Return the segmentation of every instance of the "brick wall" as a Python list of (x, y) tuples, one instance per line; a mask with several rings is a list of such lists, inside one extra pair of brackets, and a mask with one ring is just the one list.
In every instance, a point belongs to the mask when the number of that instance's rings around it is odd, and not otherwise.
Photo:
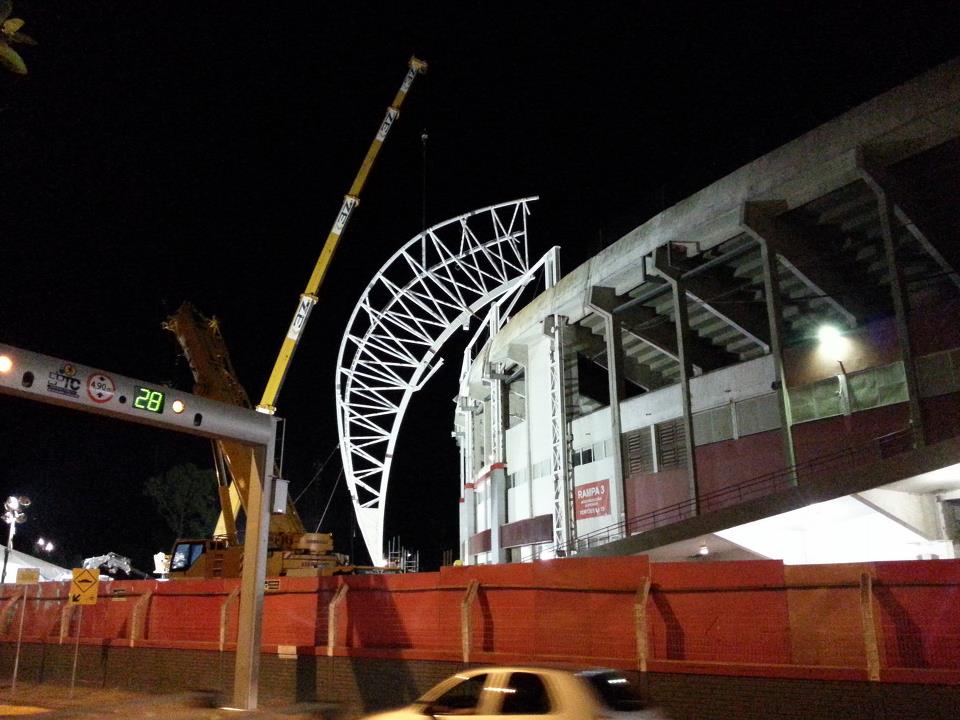
[[(960, 698), (956, 686), (765, 678), (679, 673), (648, 673), (636, 680), (652, 703), (664, 709), (673, 720), (855, 720), (956, 720)], [(461, 663), (453, 662), (300, 655), (287, 659), (271, 654), (262, 656), (259, 689), (260, 702), (323, 703), (325, 720), (349, 720), (366, 713), (406, 704), (440, 680), (466, 667)], [(195, 650), (80, 646), (77, 686), (118, 688), (153, 693), (197, 691), (215, 692), (222, 701), (229, 701), (232, 685), (234, 654)], [(19, 682), (38, 682), (69, 687), (74, 648), (69, 644), (24, 644), (20, 662)], [(15, 647), (4, 645), (0, 647), (0, 671), (10, 676)]]

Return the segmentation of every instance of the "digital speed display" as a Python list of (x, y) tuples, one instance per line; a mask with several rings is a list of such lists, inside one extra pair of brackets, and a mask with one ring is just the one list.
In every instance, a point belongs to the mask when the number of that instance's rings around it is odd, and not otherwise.
[(165, 394), (160, 391), (140, 386), (135, 386), (134, 389), (136, 394), (132, 404), (134, 408), (145, 411), (159, 414), (163, 412), (165, 401)]

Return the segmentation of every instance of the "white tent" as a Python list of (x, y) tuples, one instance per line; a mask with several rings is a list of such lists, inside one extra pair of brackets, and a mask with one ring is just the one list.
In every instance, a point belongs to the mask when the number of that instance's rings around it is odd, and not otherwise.
[(25, 568), (35, 568), (39, 570), (41, 581), (55, 581), (70, 580), (72, 576), (72, 571), (44, 560), (16, 550), (8, 550), (4, 547), (1, 551), (4, 557), (0, 562), (5, 564), (5, 574), (2, 581), (9, 584), (15, 583), (18, 569)]

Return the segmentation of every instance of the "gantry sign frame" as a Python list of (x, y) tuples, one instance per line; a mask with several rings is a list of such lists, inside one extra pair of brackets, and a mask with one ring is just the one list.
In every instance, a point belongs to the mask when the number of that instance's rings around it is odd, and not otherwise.
[(256, 710), (257, 700), (268, 528), (271, 494), (263, 481), (266, 468), (273, 468), (276, 430), (278, 418), (99, 369), (36, 353), (0, 343), (0, 393), (198, 436), (239, 442), (256, 448), (253, 455), (242, 572), (233, 702), (238, 709)]

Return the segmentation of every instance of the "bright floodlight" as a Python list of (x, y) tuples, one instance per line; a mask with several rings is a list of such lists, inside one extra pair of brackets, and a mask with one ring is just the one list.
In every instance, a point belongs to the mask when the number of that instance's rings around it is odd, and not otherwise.
[(12, 359), (8, 355), (4, 355), (0, 354), (0, 373), (6, 374), (12, 369), (13, 363)]
[(817, 332), (817, 336), (820, 342), (823, 343), (829, 342), (841, 337), (841, 333), (835, 326), (829, 325), (822, 325)]
[(818, 329), (817, 334), (819, 342), (819, 349), (821, 353), (834, 360), (841, 361), (846, 357), (849, 347), (849, 341), (836, 326), (828, 325), (823, 325)]

